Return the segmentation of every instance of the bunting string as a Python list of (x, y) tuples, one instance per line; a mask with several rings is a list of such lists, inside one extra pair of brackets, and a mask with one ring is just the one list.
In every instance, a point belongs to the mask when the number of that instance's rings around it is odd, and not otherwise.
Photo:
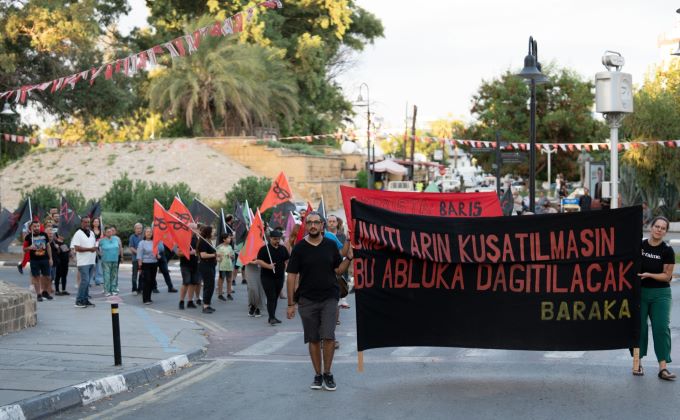
[(256, 5), (214, 24), (198, 29), (191, 34), (187, 34), (155, 46), (148, 50), (140, 52), (118, 60), (72, 74), (68, 76), (32, 85), (27, 85), (0, 92), (0, 99), (8, 102), (12, 100), (16, 103), (25, 104), (33, 90), (44, 91), (51, 86), (49, 93), (53, 94), (69, 85), (73, 90), (77, 84), (89, 78), (89, 85), (93, 85), (95, 80), (103, 72), (106, 80), (110, 80), (115, 73), (122, 73), (129, 77), (134, 76), (138, 71), (157, 64), (158, 56), (168, 53), (172, 59), (192, 54), (198, 50), (201, 39), (207, 36), (220, 37), (242, 32), (244, 27), (244, 22), (250, 22), (254, 14), (254, 8), (261, 7), (268, 9), (275, 9), (282, 8), (282, 3), (278, 1), (262, 1)]
[(20, 135), (5, 133), (0, 133), (0, 137), (3, 141), (17, 143), (21, 144), (23, 143), (27, 143), (31, 145), (35, 145), (39, 144), (39, 140), (37, 138)]

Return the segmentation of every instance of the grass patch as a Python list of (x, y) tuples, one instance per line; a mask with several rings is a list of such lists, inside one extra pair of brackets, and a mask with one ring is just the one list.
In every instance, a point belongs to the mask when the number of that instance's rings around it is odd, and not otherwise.
[(285, 143), (278, 141), (268, 140), (270, 141), (258, 140), (256, 144), (260, 145), (264, 145), (271, 148), (281, 148), (291, 150), (301, 154), (313, 156), (324, 156), (324, 153), (318, 150), (312, 146), (307, 144), (295, 143)]
[(676, 264), (680, 264), (680, 254), (676, 254), (675, 257), (675, 262)]
[(107, 166), (111, 166), (114, 164), (117, 157), (117, 154), (109, 154), (107, 157)]
[(180, 167), (174, 167), (169, 169), (165, 172), (172, 172), (180, 169)]

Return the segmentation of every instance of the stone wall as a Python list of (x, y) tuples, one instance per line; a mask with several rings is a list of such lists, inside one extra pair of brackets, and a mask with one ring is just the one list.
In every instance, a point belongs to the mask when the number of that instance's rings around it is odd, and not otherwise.
[(33, 295), (29, 290), (23, 289), (3, 281), (0, 281), (0, 336), (26, 328), (35, 326), (37, 322), (36, 301)]
[(262, 176), (274, 178), (283, 170), (286, 174), (297, 201), (310, 201), (314, 207), (323, 196), (327, 209), (337, 209), (342, 207), (339, 185), (354, 185), (350, 180), (356, 177), (356, 171), (363, 169), (361, 156), (357, 155), (334, 155), (316, 156), (302, 155), (286, 149), (274, 148), (256, 144), (256, 140), (248, 138), (225, 138), (221, 139), (202, 139), (205, 143)]

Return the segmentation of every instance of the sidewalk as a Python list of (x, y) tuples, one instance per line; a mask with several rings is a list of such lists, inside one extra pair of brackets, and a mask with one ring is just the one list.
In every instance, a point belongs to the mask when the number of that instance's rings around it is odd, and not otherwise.
[(189, 364), (189, 360), (201, 357), (208, 342), (202, 327), (192, 321), (159, 313), (150, 308), (127, 305), (121, 301), (119, 305), (122, 356), (123, 366), (114, 367), (111, 312), (111, 305), (103, 299), (96, 299), (96, 308), (78, 309), (73, 307), (73, 295), (38, 304), (38, 326), (0, 337), (0, 418), (23, 418), (16, 413), (17, 404), (26, 418), (33, 418), (70, 406), (84, 404), (150, 381), (171, 371)]

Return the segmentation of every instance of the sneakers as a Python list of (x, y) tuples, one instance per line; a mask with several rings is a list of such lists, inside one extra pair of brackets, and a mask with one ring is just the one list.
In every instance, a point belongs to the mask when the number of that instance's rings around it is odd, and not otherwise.
[(323, 376), (323, 388), (328, 391), (335, 391), (336, 389), (336, 384), (334, 380), (333, 375), (330, 373), (324, 373)]
[(201, 299), (197, 299), (196, 301), (196, 305), (200, 305), (198, 306), (202, 305), (202, 301)]
[(185, 309), (185, 305), (184, 301), (180, 301), (179, 304), (179, 310), (183, 310)]
[(87, 305), (81, 302), (79, 302), (77, 301), (74, 306), (77, 308), (86, 308), (87, 306)]
[(249, 310), (248, 314), (250, 317), (254, 317), (255, 313), (255, 307), (251, 305), (249, 305)]
[(218, 297), (219, 300), (226, 301), (226, 298), (221, 294), (219, 294)]
[(41, 295), (37, 295), (37, 300), (38, 302), (42, 302), (43, 301), (43, 297)]
[(254, 317), (258, 318), (262, 316), (260, 312), (260, 309), (258, 308), (256, 308), (254, 312)]
[(156, 288), (151, 291), (154, 293), (160, 293), (160, 291)]
[(18, 272), (23, 275), (23, 268), (20, 262), (19, 264), (18, 262), (17, 266)]
[(350, 307), (349, 303), (347, 302), (346, 298), (341, 298), (340, 301), (340, 307), (344, 309), (349, 309)]
[(207, 314), (214, 313), (216, 311), (215, 309), (209, 306), (204, 308), (203, 307), (202, 313), (209, 313)]
[(283, 322), (277, 318), (274, 318), (275, 323), (277, 324), (281, 324)]
[(146, 304), (144, 305), (150, 305), (154, 302), (150, 300), (142, 303)]
[(104, 295), (105, 297), (109, 297), (113, 295), (112, 294), (108, 292), (107, 291)]
[(227, 294), (227, 300), (232, 301), (234, 300), (231, 294)]
[(187, 304), (187, 308), (197, 308), (197, 307), (191, 299)]
[(236, 281), (234, 280), (232, 280), (232, 285), (235, 286), (236, 285)]
[(274, 326), (277, 325), (277, 321), (276, 323), (275, 319), (269, 319), (268, 322), (270, 326)]
[(313, 382), (310, 386), (310, 389), (317, 390), (323, 389), (322, 388), (323, 380), (323, 376), (321, 375), (315, 375)]
[(83, 303), (87, 306), (95, 307), (96, 305), (92, 303), (88, 300), (87, 300)]
[(177, 293), (178, 291), (178, 290), (174, 288), (170, 288), (169, 290), (168, 288), (168, 293)]
[(66, 291), (62, 291), (61, 294), (62, 296), (66, 296), (70, 295), (70, 293)]
[(247, 284), (247, 282), (244, 278), (241, 283), (242, 284)]
[(53, 297), (45, 292), (44, 298), (48, 300), (53, 300)]

